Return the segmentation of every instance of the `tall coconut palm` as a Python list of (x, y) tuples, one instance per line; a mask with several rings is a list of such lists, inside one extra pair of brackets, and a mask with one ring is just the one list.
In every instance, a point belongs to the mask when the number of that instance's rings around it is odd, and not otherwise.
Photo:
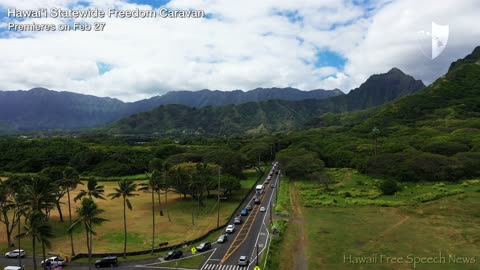
[(75, 228), (79, 226), (84, 225), (87, 243), (87, 247), (89, 262), (89, 269), (91, 269), (91, 264), (93, 245), (93, 235), (96, 234), (94, 230), (94, 225), (99, 225), (109, 220), (98, 216), (104, 212), (104, 210), (100, 209), (96, 203), (94, 202), (92, 198), (86, 197), (81, 200), (81, 206), (76, 209), (77, 217), (69, 228), (68, 230), (70, 234)]
[(131, 210), (132, 210), (132, 206), (130, 202), (129, 197), (137, 196), (139, 194), (133, 193), (135, 192), (137, 188), (137, 184), (130, 180), (122, 179), (124, 180), (119, 181), (118, 184), (118, 188), (115, 188), (115, 192), (109, 194), (108, 196), (112, 199), (120, 198), (120, 196), (123, 200), (123, 206), (124, 228), (124, 253), (123, 257), (126, 258), (127, 236), (126, 210), (126, 206), (127, 207)]
[[(45, 222), (49, 221), (48, 220), (48, 216), (50, 211), (55, 205), (56, 195), (55, 188), (52, 182), (50, 182), (48, 178), (44, 177), (33, 177), (30, 182), (26, 183), (23, 187), (19, 195), (19, 200), (21, 204), (25, 206), (25, 211), (27, 219), (32, 215), (40, 213), (44, 215)], [(49, 246), (41, 238), (40, 240), (42, 244), (42, 254), (45, 261), (46, 255), (45, 248)]]
[(22, 238), (28, 236), (32, 238), (32, 249), (33, 261), (34, 269), (37, 270), (36, 253), (36, 245), (37, 241), (41, 242), (43, 246), (50, 247), (51, 245), (49, 239), (54, 237), (51, 225), (47, 222), (45, 214), (39, 211), (34, 211), (29, 213), (29, 215), (24, 226), (24, 233), (18, 235), (16, 236)]
[(75, 202), (82, 199), (83, 197), (87, 196), (92, 199), (94, 198), (101, 199), (105, 199), (103, 195), (104, 193), (104, 186), (102, 185), (98, 185), (97, 181), (93, 178), (89, 178), (87, 184), (87, 189), (85, 190), (81, 190), (77, 196), (74, 199)]
[(168, 202), (168, 193), (169, 189), (168, 178), (169, 175), (168, 170), (166, 165), (164, 169), (163, 183), (163, 187), (165, 191), (165, 208), (169, 222), (171, 222), (170, 211), (169, 213)]
[(152, 248), (151, 253), (153, 254), (154, 253), (155, 243), (155, 198), (155, 191), (157, 187), (157, 184), (154, 177), (156, 170), (154, 170), (150, 173), (146, 172), (145, 173), (148, 179), (148, 181), (149, 182), (140, 184), (141, 187), (137, 190), (148, 191), (151, 193), (152, 213)]
[[(80, 179), (79, 174), (74, 168), (70, 167), (66, 167), (63, 171), (63, 179), (62, 184), (66, 190), (67, 194), (68, 205), (69, 221), (70, 227), (72, 224), (71, 203), (70, 191), (75, 189), (81, 183)], [(75, 256), (74, 246), (73, 239), (73, 234), (74, 233), (70, 232), (71, 252), (71, 256)]]
[(43, 169), (40, 173), (41, 177), (45, 178), (50, 182), (53, 189), (52, 190), (54, 193), (54, 206), (56, 207), (59, 214), (60, 221), (62, 222), (64, 221), (63, 214), (61, 210), (61, 200), (64, 196), (66, 194), (66, 190), (64, 185), (63, 184), (63, 168), (61, 167), (56, 166), (54, 167), (47, 167)]

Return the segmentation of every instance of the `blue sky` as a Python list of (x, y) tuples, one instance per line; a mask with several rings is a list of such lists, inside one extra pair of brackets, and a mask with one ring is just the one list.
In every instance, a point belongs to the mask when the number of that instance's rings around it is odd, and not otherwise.
[[(428, 84), (446, 72), (451, 62), (466, 55), (480, 43), (480, 28), (470, 27), (477, 24), (480, 5), (474, 0), (445, 0), (440, 3), (433, 0), (372, 0), (368, 1), (352, 0), (285, 0), (269, 1), (247, 0), (238, 1), (212, 0), (176, 0), (166, 1), (144, 0), (0, 0), (0, 90), (13, 90), (40, 87), (113, 97), (128, 101), (159, 95), (172, 90), (216, 89), (220, 90), (251, 89), (259, 87), (295, 87), (301, 90), (338, 88), (346, 92), (360, 85), (371, 75), (386, 72), (394, 66)], [(80, 5), (88, 7), (130, 9), (148, 5), (156, 9), (163, 6), (173, 10), (201, 10), (209, 14), (208, 18), (198, 19), (187, 18), (167, 19), (102, 19), (106, 26), (103, 32), (34, 32), (12, 33), (6, 32), (6, 23), (15, 21), (6, 17), (6, 8), (30, 9), (59, 7), (70, 8)], [(430, 32), (432, 21), (450, 25), (450, 39), (444, 52), (434, 60), (425, 56), (419, 46), (418, 33)], [(16, 21), (22, 23), (69, 23), (73, 21), (49, 18)], [(94, 24), (98, 19), (75, 20)]]

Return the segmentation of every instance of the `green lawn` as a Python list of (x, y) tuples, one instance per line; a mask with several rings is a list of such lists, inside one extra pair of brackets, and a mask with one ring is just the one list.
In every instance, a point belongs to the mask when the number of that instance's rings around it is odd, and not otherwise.
[[(349, 263), (349, 256), (372, 257), (389, 256), (406, 258), (410, 255), (420, 257), (439, 256), (440, 252), (446, 257), (446, 263), (417, 264), (415, 269), (479, 269), (480, 263), (480, 230), (478, 224), (480, 224), (480, 193), (470, 193), (464, 198), (457, 196), (445, 198), (417, 206), (384, 208), (368, 206), (362, 207), (330, 208), (304, 208), (305, 227), (308, 234), (308, 255), (309, 269), (366, 269), (370, 265)], [(385, 258), (384, 263), (376, 262), (373, 269), (412, 269), (413, 265), (408, 263), (387, 263)], [(466, 257), (476, 257), (476, 264), (449, 263), (449, 254)]]

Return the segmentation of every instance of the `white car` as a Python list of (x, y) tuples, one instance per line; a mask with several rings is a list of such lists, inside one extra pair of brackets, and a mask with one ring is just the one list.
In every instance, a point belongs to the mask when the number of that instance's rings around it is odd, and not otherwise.
[(235, 228), (235, 226), (233, 225), (228, 225), (226, 229), (226, 233), (233, 233)]
[(266, 208), (262, 206), (261, 208), (260, 206), (260, 212), (265, 212), (266, 210)]
[(20, 267), (21, 266), (7, 266), (3, 269), (6, 270), (24, 270), (24, 266)]
[(54, 256), (49, 258), (44, 261), (41, 262), (41, 265), (44, 266), (49, 263), (51, 267), (61, 266), (65, 266), (66, 264), (66, 263), (65, 259), (58, 256)]
[(5, 253), (5, 257), (10, 258), (16, 258), (20, 256), (21, 257), (25, 257), (26, 253), (25, 254), (25, 250), (21, 249), (15, 249), (15, 250)]

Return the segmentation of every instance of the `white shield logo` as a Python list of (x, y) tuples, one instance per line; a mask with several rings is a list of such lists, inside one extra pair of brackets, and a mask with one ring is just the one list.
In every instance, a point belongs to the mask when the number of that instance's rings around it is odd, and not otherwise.
[(448, 41), (449, 35), (449, 25), (440, 25), (432, 21), (430, 31), (417, 31), (417, 40), (421, 51), (427, 58), (434, 59), (438, 57), (442, 53), (446, 47)]
[(431, 41), (432, 47), (431, 58), (432, 60), (439, 56), (442, 53), (446, 46), (448, 41), (449, 35), (449, 25), (441, 25), (437, 24), (434, 22), (432, 22), (432, 32)]

